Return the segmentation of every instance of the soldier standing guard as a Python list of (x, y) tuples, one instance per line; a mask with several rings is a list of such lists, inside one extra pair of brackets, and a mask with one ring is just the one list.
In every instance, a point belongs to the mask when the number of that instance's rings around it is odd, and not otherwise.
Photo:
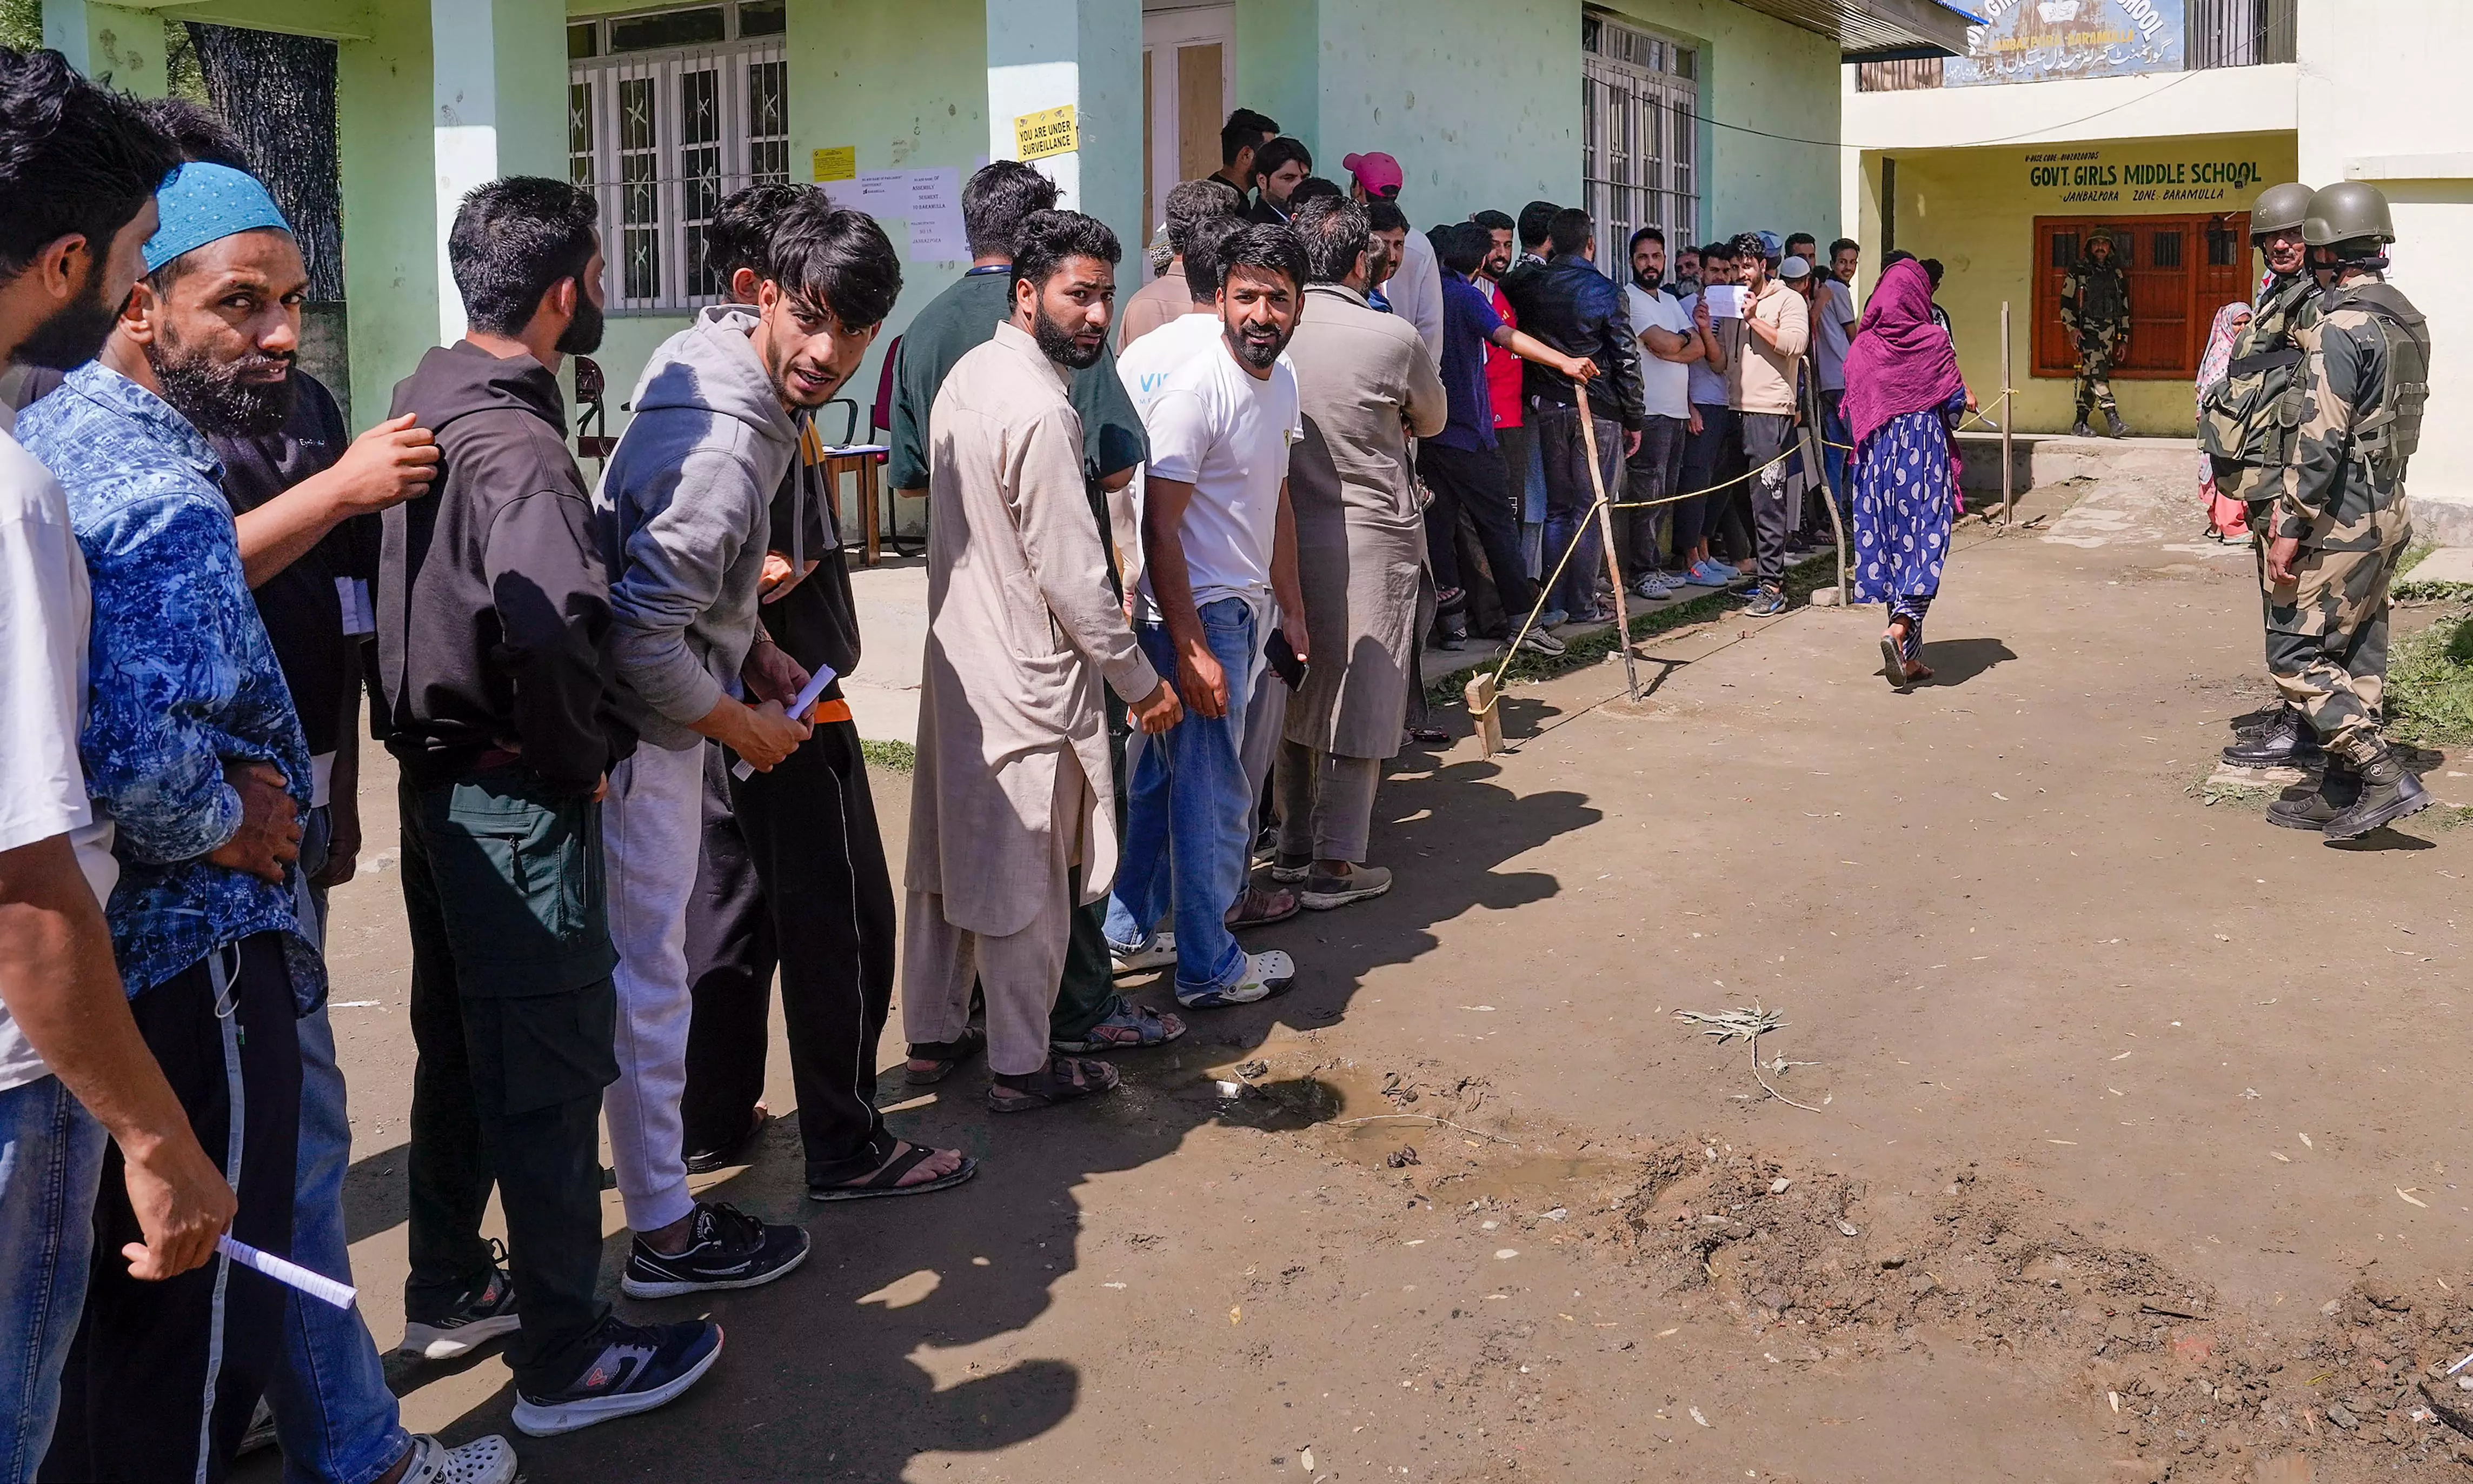
[(2109, 381), (2114, 359), (2125, 349), (2132, 326), (2127, 275), (2115, 260), (2111, 229), (2101, 226), (2091, 230), (2085, 247), (2062, 283), (2059, 300), (2060, 319), (2077, 347), (2079, 366), (2076, 386), (2075, 435), (2095, 437), (2088, 420), (2091, 410), (2101, 405), (2111, 438), (2123, 438), (2127, 430), (2118, 411)]
[(2424, 317), (2383, 275), (2394, 232), (2385, 196), (2365, 182), (2344, 180), (2315, 193), (2303, 227), (2306, 242), (2336, 275), (2319, 304), (2319, 320), (2300, 333), (2304, 355), (2296, 453), (2273, 510), (2266, 562), (2271, 582), (2269, 663), (2278, 689), (2308, 717), (2329, 760), (2319, 792), (2270, 806), (2277, 823), (2301, 827), (2318, 825), (2330, 840), (2353, 839), (2427, 807), (2432, 801), (2383, 735), (2381, 705), (2388, 662), (2389, 584), (2412, 532), (2403, 491), (2407, 463), (2417, 445), (2431, 345)]
[[(2209, 391), (2198, 423), (2198, 442), (2212, 463), (2218, 490), (2247, 504), (2269, 649), (2273, 647), (2274, 585), (2267, 577), (2266, 556), (2274, 504), (2296, 454), (2303, 355), (2299, 334), (2318, 320), (2319, 291), (2302, 231), (2313, 191), (2306, 184), (2293, 182), (2271, 186), (2257, 199), (2250, 211), (2251, 238), (2269, 270), (2250, 323), (2235, 340), (2225, 376)], [(2242, 767), (2312, 766), (2322, 756), (2315, 730), (2296, 706), (2279, 706), (2266, 726), (2242, 735), (2221, 754), (2225, 762)]]

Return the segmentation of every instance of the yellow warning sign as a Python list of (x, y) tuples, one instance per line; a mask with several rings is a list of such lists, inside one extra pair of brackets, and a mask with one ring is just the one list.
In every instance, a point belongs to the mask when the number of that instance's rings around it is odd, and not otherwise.
[(1018, 158), (1031, 161), (1076, 151), (1078, 146), (1074, 105), (1068, 104), (1018, 116), (1014, 121)]
[(856, 179), (855, 145), (817, 149), (812, 152), (812, 180), (817, 182), (848, 181)]

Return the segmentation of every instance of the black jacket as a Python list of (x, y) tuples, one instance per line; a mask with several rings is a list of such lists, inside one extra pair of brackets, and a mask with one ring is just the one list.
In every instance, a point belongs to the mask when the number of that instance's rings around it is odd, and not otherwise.
[[(1513, 307), (1520, 330), (1565, 353), (1594, 359), (1600, 374), (1590, 385), (1589, 398), (1597, 415), (1620, 421), (1626, 430), (1644, 428), (1646, 415), (1639, 347), (1621, 289), (1576, 253), (1546, 261), (1518, 263), (1500, 282)], [(1573, 384), (1553, 370), (1532, 362), (1524, 364), (1524, 395), (1554, 406), (1573, 406), (1575, 400)]]
[(485, 765), (494, 754), (515, 754), (555, 792), (588, 795), (611, 765), (632, 753), (636, 739), (612, 706), (608, 581), (587, 486), (565, 443), (563, 393), (553, 374), (529, 356), (501, 359), (467, 342), (428, 350), (415, 372), (396, 388), (392, 414), (414, 413), (441, 444), (441, 473), (431, 494), (384, 513), (377, 619), (385, 741), (417, 782), (443, 781)]

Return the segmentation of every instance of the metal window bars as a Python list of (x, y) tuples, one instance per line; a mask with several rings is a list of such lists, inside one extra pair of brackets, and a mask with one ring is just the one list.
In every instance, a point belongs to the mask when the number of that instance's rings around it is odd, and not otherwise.
[(1680, 43), (1597, 16), (1588, 16), (1583, 23), (1583, 199), (1597, 230), (1598, 266), (1618, 281), (1628, 281), (1627, 244), (1637, 227), (1655, 225), (1669, 235), (1669, 251), (1699, 233), (1697, 82), (1694, 53)]
[(611, 313), (679, 313), (716, 301), (723, 296), (704, 261), (704, 237), (725, 196), (749, 184), (789, 180), (786, 56), (779, 40), (772, 40), (577, 60), (569, 65), (569, 179), (592, 190), (598, 202), (610, 277), (604, 286)]

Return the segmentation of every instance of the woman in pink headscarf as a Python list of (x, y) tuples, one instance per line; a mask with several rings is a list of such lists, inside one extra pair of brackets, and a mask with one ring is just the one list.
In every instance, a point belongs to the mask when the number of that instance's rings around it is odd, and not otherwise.
[(1957, 474), (1952, 433), (1966, 408), (1966, 393), (1948, 331), (1934, 321), (1930, 281), (1920, 263), (1905, 258), (1888, 266), (1873, 292), (1847, 355), (1844, 410), (1854, 443), (1849, 471), (1855, 541), (1853, 594), (1856, 603), (1885, 602), (1890, 616), (1881, 640), (1885, 675), (1900, 689), (1932, 677), (1919, 658), (1923, 620), (1938, 590), (1957, 505)]
[[(2253, 315), (2252, 305), (2238, 301), (2223, 305), (2217, 313), (2196, 381), (2197, 405), (2201, 421), (2211, 390), (2226, 378), (2235, 340)], [(2221, 542), (2248, 542), (2247, 505), (2221, 493), (2217, 486), (2212, 457), (2202, 450), (2197, 454), (2201, 490), (2207, 505), (2211, 535)]]

